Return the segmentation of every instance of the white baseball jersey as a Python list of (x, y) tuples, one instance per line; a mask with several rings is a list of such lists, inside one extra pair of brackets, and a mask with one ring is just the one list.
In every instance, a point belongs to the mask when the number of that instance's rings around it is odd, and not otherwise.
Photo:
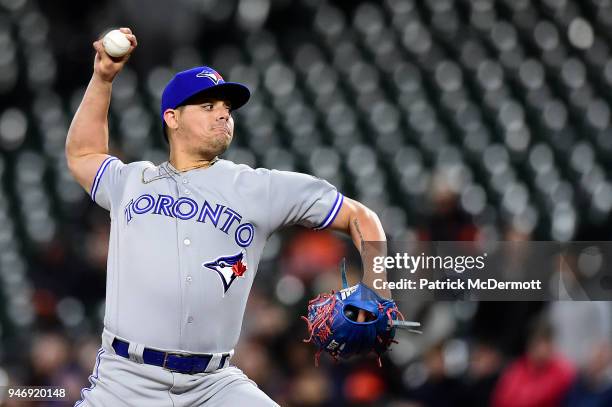
[(237, 344), (246, 303), (267, 237), (284, 225), (298, 224), (317, 229), (323, 229), (331, 224), (341, 208), (343, 197), (329, 182), (304, 174), (264, 169), (254, 169), (225, 160), (218, 160), (212, 167), (179, 172), (167, 162), (157, 166), (148, 162), (123, 163), (110, 155), (99, 168), (91, 189), (91, 199), (110, 212), (111, 225), (107, 272), (105, 327), (119, 337), (158, 349), (203, 353), (229, 352)]

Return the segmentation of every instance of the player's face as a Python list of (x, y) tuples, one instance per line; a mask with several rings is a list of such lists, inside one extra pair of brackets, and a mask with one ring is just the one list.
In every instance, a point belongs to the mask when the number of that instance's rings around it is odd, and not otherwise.
[(233, 138), (234, 126), (234, 122), (231, 113), (231, 107), (227, 101), (217, 99), (205, 98), (198, 98), (189, 104), (182, 107), (179, 119), (179, 130), (184, 136), (190, 147), (201, 152), (202, 154), (215, 156), (223, 153), (229, 146)]

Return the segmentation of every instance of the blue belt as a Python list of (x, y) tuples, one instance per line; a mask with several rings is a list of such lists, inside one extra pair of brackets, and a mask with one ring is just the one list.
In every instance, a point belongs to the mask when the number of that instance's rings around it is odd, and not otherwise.
[[(202, 354), (194, 355), (172, 352), (166, 352), (145, 348), (143, 352), (143, 363), (158, 366), (170, 371), (186, 374), (195, 374), (205, 372), (213, 356), (212, 354)], [(129, 343), (115, 338), (111, 344), (116, 354), (129, 359)], [(230, 355), (229, 353), (224, 353), (217, 369), (221, 369)]]

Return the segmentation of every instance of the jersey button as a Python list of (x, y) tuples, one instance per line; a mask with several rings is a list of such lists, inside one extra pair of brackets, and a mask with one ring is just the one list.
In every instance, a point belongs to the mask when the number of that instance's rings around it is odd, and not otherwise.
[(183, 184), (187, 184), (189, 182), (188, 179), (183, 179), (182, 182)]
[(187, 239), (184, 239), (183, 243), (187, 246), (189, 246), (191, 244), (191, 240), (189, 238), (185, 238)]
[(186, 195), (189, 195), (191, 193), (190, 190), (186, 189), (185, 192)]
[(194, 319), (192, 316), (189, 316), (187, 320), (188, 323), (192, 323)]
[(186, 279), (187, 282), (191, 282), (192, 280), (192, 276), (187, 276)]

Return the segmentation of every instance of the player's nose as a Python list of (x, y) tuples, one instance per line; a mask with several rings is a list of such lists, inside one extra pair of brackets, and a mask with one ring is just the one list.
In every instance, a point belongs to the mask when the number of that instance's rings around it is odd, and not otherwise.
[(215, 109), (217, 113), (216, 114), (217, 120), (229, 120), (230, 114), (230, 110), (225, 106), (219, 106)]

